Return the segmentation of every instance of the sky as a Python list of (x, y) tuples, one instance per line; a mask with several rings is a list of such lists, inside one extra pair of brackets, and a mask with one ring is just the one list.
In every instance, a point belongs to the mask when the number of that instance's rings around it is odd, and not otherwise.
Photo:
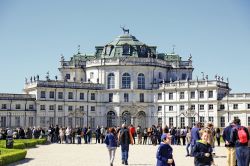
[(120, 26), (125, 25), (136, 38), (148, 45), (152, 45), (157, 46), (158, 53), (171, 53), (173, 45), (175, 45), (175, 52), (181, 56), (183, 60), (187, 60), (191, 53), (194, 66), (193, 78), (202, 77), (201, 71), (210, 78), (208, 79), (213, 79), (216, 74), (225, 78), (229, 78), (229, 84), (233, 93), (250, 93), (250, 5), (250, 0), (244, 0), (237, 1), (233, 0), (175, 0), (158, 0), (152, 1), (146, 0), (142, 1), (128, 0), (124, 1), (118, 0), (105, 0), (107, 1), (93, 0), (89, 1), (77, 0), (68, 1), (64, 0), (21, 0), (0, 0), (0, 93), (21, 93), (24, 86), (25, 78), (39, 74), (41, 79), (45, 79), (46, 74), (49, 70), (51, 78), (59, 74), (58, 68), (61, 54), (63, 54), (66, 60), (69, 60), (72, 55), (76, 53), (79, 44), (81, 53), (93, 54), (95, 51), (95, 46), (101, 46), (107, 44), (123, 33)]

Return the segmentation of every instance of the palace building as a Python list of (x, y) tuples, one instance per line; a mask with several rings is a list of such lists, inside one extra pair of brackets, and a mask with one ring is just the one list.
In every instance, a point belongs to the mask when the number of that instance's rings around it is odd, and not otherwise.
[(131, 35), (128, 31), (124, 31), (124, 34), (120, 35), (113, 41), (103, 46), (96, 46), (94, 55), (88, 55), (79, 52), (67, 60), (62, 56), (60, 61), (61, 65), (59, 67), (60, 77), (50, 78), (49, 72), (44, 80), (40, 79), (38, 75), (25, 81), (25, 85), (23, 90), (24, 94), (12, 94), (0, 93), (0, 127), (29, 127), (33, 126), (48, 127), (50, 124), (64, 126), (90, 126), (93, 128), (98, 125), (103, 126), (119, 126), (123, 123), (132, 124), (136, 126), (148, 127), (152, 125), (173, 126), (180, 127), (191, 126), (197, 121), (204, 123), (210, 121), (214, 122), (215, 127), (225, 127), (229, 121), (237, 117), (241, 119), (242, 125), (250, 126), (250, 93), (238, 93), (234, 94), (230, 93), (229, 83), (216, 75), (215, 80), (209, 80), (206, 75), (201, 79), (193, 78), (192, 74), (194, 69), (192, 65), (192, 58), (191, 56), (186, 60), (174, 52), (170, 53), (157, 53), (157, 46), (150, 46), (139, 41), (136, 37)]

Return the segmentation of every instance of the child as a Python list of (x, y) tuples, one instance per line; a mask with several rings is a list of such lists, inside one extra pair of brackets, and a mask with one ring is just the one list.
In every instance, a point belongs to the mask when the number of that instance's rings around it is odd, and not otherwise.
[(168, 135), (164, 133), (161, 137), (161, 141), (162, 141), (158, 149), (156, 159), (157, 157), (157, 166), (175, 166), (172, 153), (173, 153), (173, 150), (171, 146), (169, 145), (170, 141)]
[(194, 162), (195, 166), (209, 166), (214, 165), (214, 163), (212, 155), (212, 146), (208, 143), (209, 141), (210, 135), (212, 134), (210, 130), (206, 129), (203, 129), (201, 133), (201, 140), (198, 140), (195, 145), (193, 149)]

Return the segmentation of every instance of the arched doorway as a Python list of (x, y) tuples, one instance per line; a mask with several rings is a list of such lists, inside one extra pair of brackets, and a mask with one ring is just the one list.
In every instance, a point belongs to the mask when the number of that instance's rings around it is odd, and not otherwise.
[(107, 114), (107, 127), (112, 127), (116, 126), (116, 119), (115, 112), (111, 111), (110, 110)]
[(141, 126), (141, 128), (145, 128), (148, 127), (146, 123), (146, 113), (143, 111), (141, 111), (137, 113), (137, 115), (135, 125), (137, 126)]
[(131, 123), (131, 116), (130, 112), (126, 111), (125, 110), (122, 114), (122, 118), (121, 123), (125, 123), (126, 125), (130, 125)]

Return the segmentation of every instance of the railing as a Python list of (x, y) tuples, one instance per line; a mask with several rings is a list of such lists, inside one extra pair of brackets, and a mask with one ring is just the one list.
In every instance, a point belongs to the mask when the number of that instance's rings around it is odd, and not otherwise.
[(250, 93), (237, 93), (233, 94), (229, 94), (229, 98), (238, 99), (239, 98), (240, 99), (245, 98), (249, 98), (250, 100)]
[[(197, 80), (199, 81), (192, 80), (187, 81), (181, 80), (182, 81), (177, 81), (170, 83), (160, 84), (159, 88), (176, 87), (188, 87), (188, 86), (192, 88), (197, 87), (202, 87), (209, 86), (207, 87), (216, 86), (227, 88), (228, 88), (228, 83), (223, 82), (216, 80), (210, 80), (212, 81), (204, 80)], [(250, 97), (250, 94), (249, 95)]]
[(103, 84), (91, 83), (72, 82), (56, 81), (55, 80), (43, 81), (39, 80), (31, 83), (27, 83), (25, 86), (25, 90), (26, 89), (34, 87), (42, 87), (59, 88), (66, 88), (83, 89), (88, 89), (99, 90), (104, 89), (104, 85)]
[(35, 97), (35, 95), (29, 94), (12, 94), (4, 93), (0, 93), (0, 99), (5, 100), (5, 99), (8, 100), (12, 100), (10, 99), (14, 100), (18, 100), (16, 99), (21, 100), (27, 100), (25, 99), (29, 100), (33, 100), (37, 99)]

